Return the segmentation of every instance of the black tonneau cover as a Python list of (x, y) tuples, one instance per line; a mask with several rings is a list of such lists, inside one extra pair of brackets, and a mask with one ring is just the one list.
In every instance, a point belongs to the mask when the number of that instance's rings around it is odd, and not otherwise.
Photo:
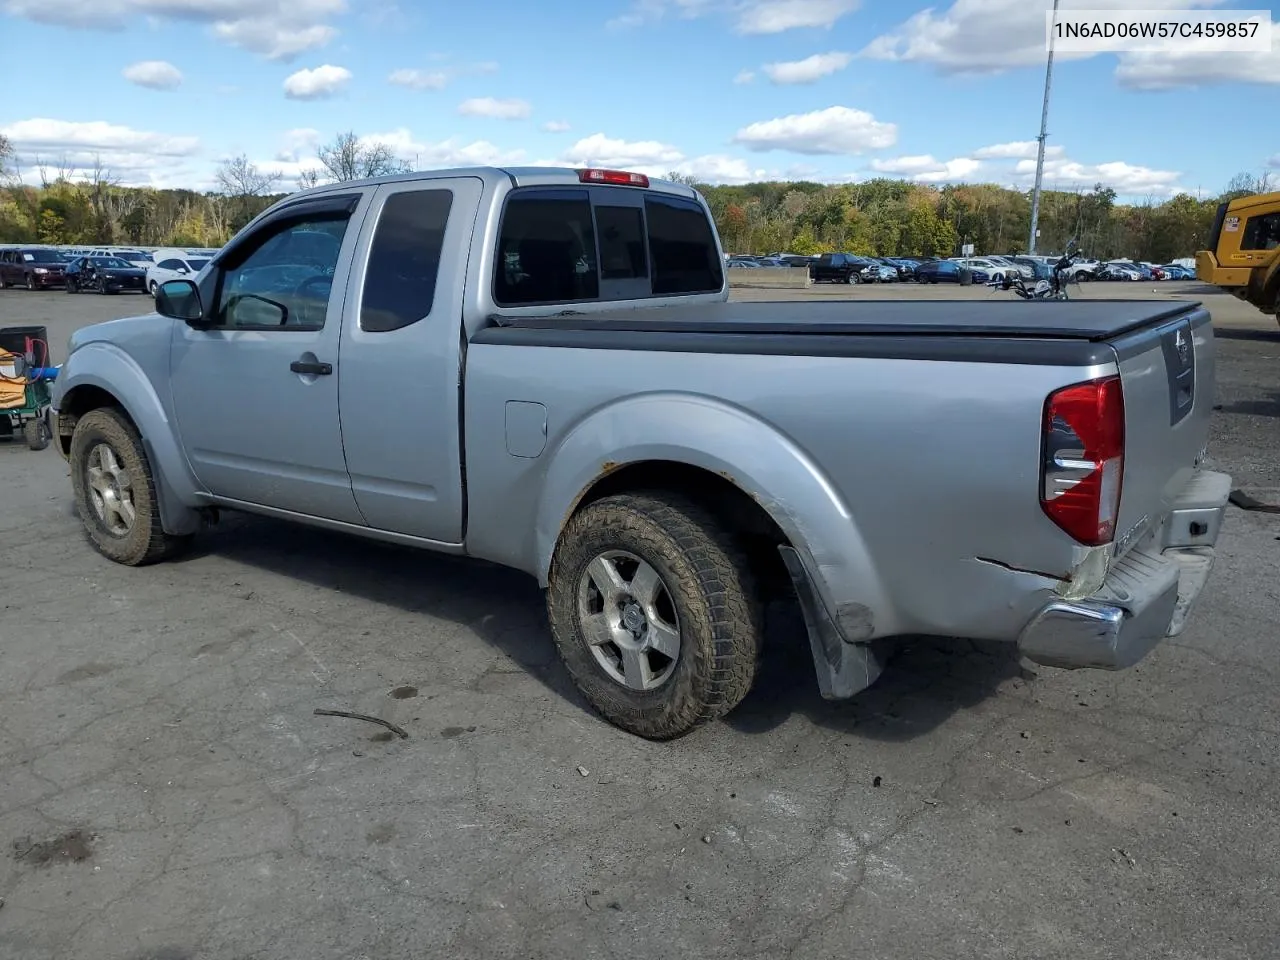
[(1030, 302), (1011, 299), (985, 300), (848, 300), (832, 302), (794, 301), (723, 302), (578, 313), (569, 308), (538, 316), (493, 315), (490, 320), (500, 328), (698, 334), (812, 335), (994, 337), (1037, 339), (1047, 338), (1099, 342), (1194, 311), (1201, 305), (1198, 301), (1075, 300)]

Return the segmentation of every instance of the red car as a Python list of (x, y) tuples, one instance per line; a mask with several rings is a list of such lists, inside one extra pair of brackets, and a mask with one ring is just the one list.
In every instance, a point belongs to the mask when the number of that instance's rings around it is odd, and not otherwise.
[(0, 289), (12, 286), (24, 286), (31, 291), (64, 285), (66, 262), (66, 257), (54, 248), (32, 246), (0, 250)]

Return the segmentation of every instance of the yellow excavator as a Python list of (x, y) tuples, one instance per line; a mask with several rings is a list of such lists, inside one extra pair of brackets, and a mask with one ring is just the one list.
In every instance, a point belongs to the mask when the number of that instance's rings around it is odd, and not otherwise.
[(1237, 198), (1219, 206), (1210, 235), (1210, 247), (1196, 253), (1196, 278), (1218, 287), (1258, 307), (1262, 312), (1275, 315), (1280, 322), (1280, 191)]

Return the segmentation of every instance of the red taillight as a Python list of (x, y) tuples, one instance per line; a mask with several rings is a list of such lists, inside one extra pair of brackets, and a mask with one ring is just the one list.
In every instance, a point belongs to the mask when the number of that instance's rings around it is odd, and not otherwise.
[(1068, 386), (1050, 395), (1044, 409), (1041, 503), (1046, 515), (1081, 544), (1097, 547), (1114, 539), (1121, 495), (1124, 449), (1124, 404), (1120, 377), (1113, 376)]
[(650, 186), (648, 177), (644, 174), (606, 169), (589, 168), (578, 171), (580, 182), (646, 187)]

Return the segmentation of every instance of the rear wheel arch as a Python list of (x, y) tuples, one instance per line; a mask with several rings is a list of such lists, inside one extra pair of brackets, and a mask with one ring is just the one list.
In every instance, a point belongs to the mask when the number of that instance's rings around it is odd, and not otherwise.
[(560, 533), (562, 537), (574, 517), (593, 503), (616, 494), (631, 493), (649, 495), (667, 493), (691, 502), (716, 520), (734, 540), (749, 563), (757, 583), (769, 593), (789, 590), (789, 576), (778, 552), (779, 546), (795, 546), (776, 518), (755, 498), (727, 476), (702, 467), (674, 460), (642, 460), (619, 466), (613, 465), (581, 491), (566, 515)]

